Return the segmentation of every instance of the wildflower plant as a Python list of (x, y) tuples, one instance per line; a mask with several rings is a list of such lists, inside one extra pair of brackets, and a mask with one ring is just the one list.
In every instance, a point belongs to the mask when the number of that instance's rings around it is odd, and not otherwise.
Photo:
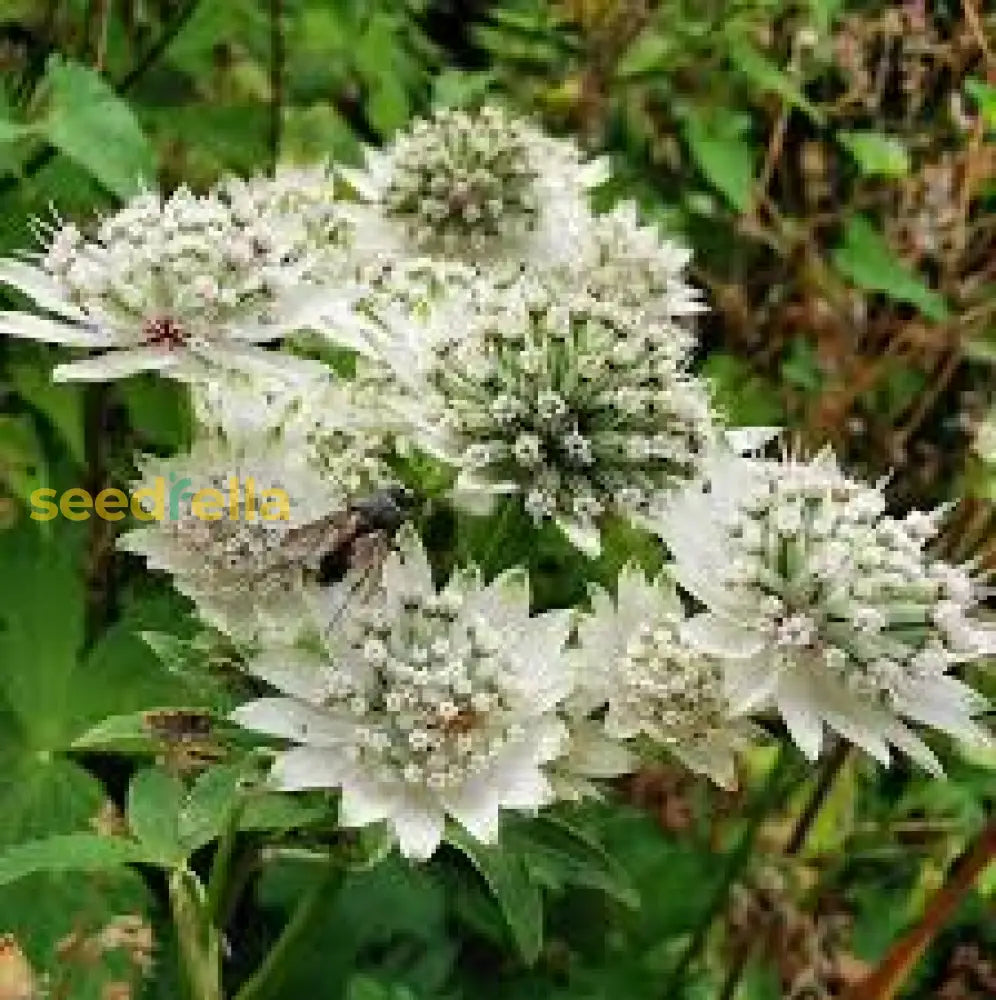
[[(317, 807), (254, 822), (284, 848), (326, 858), (349, 832), (368, 863), (395, 846), (413, 863), (436, 856), (445, 842), (469, 854), (500, 893), (514, 870), (494, 849), (506, 832), (565, 822), (567, 803), (591, 796), (613, 801), (613, 779), (665, 756), (729, 789), (738, 783), (743, 755), (759, 742), (792, 741), (811, 759), (821, 754), (827, 728), (886, 764), (893, 746), (936, 774), (942, 758), (921, 735), (928, 728), (980, 745), (989, 739), (965, 670), (996, 649), (996, 635), (977, 616), (983, 590), (969, 568), (946, 565), (928, 551), (944, 513), (888, 513), (882, 489), (850, 478), (830, 454), (766, 456), (761, 432), (727, 427), (693, 361), (701, 297), (685, 276), (691, 254), (643, 223), (632, 203), (596, 215), (587, 198), (606, 166), (497, 107), (473, 112), (442, 110), (402, 132), (360, 172), (320, 166), (279, 170), (274, 178), (226, 179), (206, 195), (142, 193), (93, 229), (59, 222), (41, 254), (0, 264), (0, 278), (40, 309), (0, 313), (0, 331), (103, 352), (56, 368), (55, 378), (110, 380), (150, 371), (185, 381), (196, 417), (191, 448), (180, 454), (139, 458), (142, 479), (188, 483), (175, 509), (123, 532), (118, 543), (185, 595), (209, 640), (182, 648), (225, 647), (237, 682), (226, 688), (219, 753), (255, 794)], [(217, 886), (206, 892), (188, 859), (204, 844), (193, 837), (172, 870), (170, 888), (182, 912), (197, 914), (179, 947), (204, 1000), (222, 962)], [(243, 495), (204, 510), (198, 491), (223, 491), (233, 478), (282, 495), (273, 517), (254, 516)], [(540, 604), (529, 572), (547, 521), (559, 527), (556, 576)], [(243, 815), (239, 805), (220, 822), (216, 877), (223, 880)], [(496, 507), (519, 508), (514, 537)], [(587, 598), (575, 599), (567, 575), (587, 585)], [(318, 349), (296, 337), (305, 329), (321, 334)], [(195, 823), (193, 805), (173, 825)]]

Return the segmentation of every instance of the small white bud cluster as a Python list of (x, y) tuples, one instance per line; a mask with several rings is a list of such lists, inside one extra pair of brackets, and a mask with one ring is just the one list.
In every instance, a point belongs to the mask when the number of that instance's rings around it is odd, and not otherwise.
[(532, 129), (524, 122), (510, 118), (498, 108), (490, 107), (473, 116), (461, 110), (440, 109), (431, 119), (418, 121), (395, 141), (389, 152), (393, 168), (384, 195), (385, 212), (402, 220), (414, 244), (427, 250), (437, 244), (452, 252), (465, 242), (480, 250), (490, 238), (512, 239), (524, 235), (534, 224), (538, 208), (535, 184), (537, 173), (533, 160), (535, 137)]

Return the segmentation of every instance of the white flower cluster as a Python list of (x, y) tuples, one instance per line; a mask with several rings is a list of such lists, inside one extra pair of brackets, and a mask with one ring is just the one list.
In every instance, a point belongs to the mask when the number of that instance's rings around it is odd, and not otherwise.
[[(366, 170), (287, 168), (271, 178), (227, 179), (209, 194), (140, 195), (86, 237), (71, 223), (58, 228), (36, 262), (0, 262), (0, 277), (48, 313), (2, 312), (0, 331), (107, 352), (57, 369), (57, 377), (104, 378), (153, 369), (189, 382), (196, 416), (195, 441), (186, 455), (144, 460), (140, 484), (154, 507), (157, 484), (168, 484), (164, 515), (122, 535), (122, 546), (171, 576), (205, 621), (235, 641), (250, 672), (274, 692), (237, 710), (236, 721), (277, 741), (272, 779), (281, 789), (338, 788), (342, 825), (388, 824), (407, 856), (429, 857), (454, 822), (485, 841), (496, 837), (501, 809), (535, 810), (557, 800), (598, 792), (598, 781), (631, 770), (643, 752), (666, 752), (725, 786), (735, 784), (737, 756), (777, 714), (803, 752), (817, 756), (827, 727), (886, 761), (893, 745), (935, 772), (940, 766), (913, 724), (980, 742), (982, 699), (954, 673), (995, 651), (994, 633), (977, 620), (981, 590), (967, 571), (931, 560), (928, 547), (940, 514), (889, 517), (881, 491), (848, 479), (828, 452), (812, 460), (756, 457), (769, 432), (723, 429), (691, 364), (700, 299), (685, 277), (690, 255), (641, 223), (634, 204), (595, 216), (587, 198), (605, 165), (496, 108), (439, 112), (368, 156)], [(487, 516), (498, 498), (564, 530), (583, 573), (600, 554), (605, 526), (619, 519), (658, 535), (671, 560), (654, 581), (629, 562), (611, 590), (593, 587), (586, 605), (535, 613), (524, 569), (513, 569), (487, 584), (473, 567), (458, 567), (440, 587), (400, 498), (448, 497), (463, 516)], [(336, 347), (336, 368), (300, 356), (302, 331), (320, 334)]]
[(585, 294), (563, 295), (558, 282), (522, 279), (483, 302), (467, 303), (460, 337), (422, 335), (424, 380), (412, 398), (411, 416), (418, 442), (438, 454), (458, 470), (456, 496), (473, 509), (484, 509), (496, 495), (518, 495), (533, 520), (554, 519), (582, 551), (599, 554), (599, 523), (607, 513), (644, 514), (659, 507), (675, 484), (692, 476), (713, 435), (712, 413), (705, 386), (686, 371), (683, 358), (674, 356), (674, 344), (652, 326), (632, 323), (614, 303)]
[(499, 107), (485, 107), (476, 113), (447, 109), (438, 110), (430, 119), (418, 120), (383, 151), (367, 150), (365, 171), (342, 169), (343, 176), (375, 212), (362, 216), (363, 243), (392, 256), (441, 255), (473, 262), (500, 263), (524, 257), (548, 265), (554, 260), (569, 261), (584, 243), (591, 220), (585, 200), (587, 190), (602, 182), (608, 174), (604, 160), (586, 161), (574, 142), (549, 138), (528, 121), (512, 117)]
[(940, 770), (935, 756), (901, 720), (908, 719), (935, 727), (967, 741), (985, 740), (985, 733), (971, 718), (985, 707), (980, 697), (946, 671), (996, 651), (996, 633), (969, 617), (982, 596), (967, 571), (931, 559), (924, 549), (937, 532), (937, 516), (914, 512), (899, 520), (885, 514), (882, 492), (846, 477), (828, 450), (809, 462), (788, 455), (779, 461), (726, 455), (713, 462), (705, 483), (691, 486), (671, 504), (657, 526), (675, 561), (675, 578), (708, 609), (688, 623), (685, 637), (698, 648), (725, 659), (726, 690), (738, 712), (774, 707), (780, 712), (798, 745), (812, 758), (818, 756), (827, 726), (887, 763), (890, 742), (932, 770)]
[[(228, 369), (270, 373), (274, 360), (256, 347), (322, 322), (322, 304), (327, 297), (314, 279), (345, 276), (348, 227), (331, 200), (328, 176), (323, 173), (326, 204), (316, 213), (322, 189), (314, 172), (301, 172), (272, 181), (226, 182), (204, 196), (182, 188), (167, 198), (150, 191), (136, 196), (117, 212), (102, 220), (89, 239), (72, 222), (55, 227), (44, 253), (31, 263), (11, 259), (0, 264), (0, 279), (31, 298), (52, 317), (46, 318), (15, 312), (0, 313), (0, 332), (105, 351), (97, 357), (57, 367), (55, 379), (106, 379), (148, 370), (188, 379), (209, 370)], [(290, 185), (300, 185), (294, 197), (285, 195)], [(285, 375), (293, 359), (282, 358)]]

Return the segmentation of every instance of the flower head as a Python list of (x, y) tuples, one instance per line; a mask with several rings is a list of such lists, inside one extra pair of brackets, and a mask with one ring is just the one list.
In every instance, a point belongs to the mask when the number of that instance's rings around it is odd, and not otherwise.
[(59, 225), (35, 265), (12, 260), (0, 263), (0, 280), (26, 294), (55, 318), (12, 312), (0, 314), (0, 332), (105, 351), (95, 358), (57, 367), (56, 379), (104, 379), (152, 369), (183, 378), (219, 367), (290, 374), (301, 365), (288, 356), (268, 354), (255, 347), (322, 320), (324, 294), (307, 280), (316, 267), (315, 239), (308, 226), (295, 214), (251, 198), (235, 184), (200, 197), (183, 188), (166, 198), (150, 191), (136, 196), (117, 212), (101, 221), (93, 237), (87, 239), (73, 223)]
[(695, 335), (688, 321), (705, 310), (700, 291), (687, 281), (686, 271), (692, 255), (690, 251), (668, 240), (662, 240), (656, 227), (640, 225), (636, 203), (622, 202), (609, 212), (596, 218), (587, 241), (578, 248), (577, 255), (566, 266), (565, 284), (569, 288), (580, 288), (593, 298), (613, 305), (620, 319), (625, 318), (632, 327), (645, 331), (655, 330), (661, 348), (670, 348), (675, 358), (685, 358), (695, 345)]
[(458, 469), (457, 500), (477, 509), (502, 494), (517, 494), (536, 523), (551, 518), (586, 552), (597, 552), (601, 517), (609, 512), (631, 517), (655, 508), (677, 483), (693, 474), (713, 428), (706, 388), (686, 371), (669, 346), (660, 344), (655, 327), (637, 328), (611, 304), (583, 294), (562, 298), (560, 284), (524, 278), (506, 289), (493, 289), (464, 304), (459, 324), (454, 327), (449, 313), (410, 334), (411, 356), (408, 364), (397, 364), (398, 378), (417, 379), (407, 398), (423, 444)]
[(475, 573), (456, 574), (442, 590), (435, 588), (422, 545), (412, 532), (402, 532), (398, 550), (387, 558), (379, 578), (360, 588), (348, 582), (328, 593), (314, 608), (320, 639), (312, 648), (268, 649), (248, 667), (282, 694), (246, 704), (234, 714), (239, 724), (298, 744), (278, 755), (272, 778), (282, 789), (341, 788), (341, 823), (352, 827), (385, 820), (394, 830), (404, 854), (422, 859), (431, 855), (442, 838), (447, 816), (484, 842), (496, 838), (500, 808), (534, 810), (554, 797), (543, 767), (561, 752), (567, 734), (556, 712), (571, 683), (564, 648), (570, 625), (567, 611), (530, 616), (528, 588), (521, 574), (507, 575), (484, 587)]
[(690, 486), (670, 506), (658, 526), (675, 559), (677, 580), (709, 609), (689, 622), (685, 637), (701, 649), (724, 656), (727, 691), (735, 710), (776, 707), (800, 747), (812, 758), (819, 754), (826, 725), (887, 763), (890, 743), (933, 770), (939, 769), (933, 754), (900, 720), (908, 718), (971, 741), (986, 738), (971, 716), (983, 708), (982, 698), (946, 671), (954, 664), (970, 661), (994, 649), (993, 636), (968, 615), (980, 596), (967, 571), (930, 559), (924, 548), (936, 532), (937, 516), (915, 512), (900, 520), (886, 514), (882, 492), (845, 476), (828, 450), (809, 462), (789, 456), (779, 461), (728, 454), (714, 458), (705, 485)]
[(605, 168), (601, 161), (585, 162), (573, 142), (547, 137), (527, 121), (511, 117), (499, 107), (487, 106), (476, 112), (450, 109), (437, 110), (431, 118), (418, 120), (383, 151), (368, 150), (366, 172), (342, 171), (358, 192), (372, 204), (386, 223), (380, 236), (383, 250), (390, 254), (422, 254), (471, 259), (526, 259), (542, 263), (570, 256), (577, 244), (576, 236), (589, 223), (585, 197), (588, 189), (604, 180)]
[(226, 436), (216, 428), (196, 441), (190, 453), (166, 459), (146, 457), (137, 487), (148, 502), (147, 525), (122, 534), (120, 547), (144, 557), (150, 567), (171, 573), (176, 589), (194, 601), (203, 620), (240, 641), (253, 642), (265, 635), (295, 635), (301, 626), (300, 593), (316, 576), (323, 555), (336, 547), (355, 503), (382, 485), (388, 477), (360, 436), (344, 436), (338, 453), (318, 453), (303, 436), (242, 422)]
[(746, 743), (750, 732), (743, 720), (733, 720), (723, 686), (721, 661), (689, 645), (681, 634), (686, 615), (673, 584), (664, 578), (649, 583), (641, 570), (629, 564), (620, 572), (616, 600), (598, 587), (592, 593), (592, 613), (581, 618), (578, 628), (577, 671), (578, 703), (588, 710), (604, 710), (604, 732), (610, 738), (624, 742), (642, 736), (669, 749), (692, 770), (707, 774), (724, 787), (735, 786), (735, 751)]

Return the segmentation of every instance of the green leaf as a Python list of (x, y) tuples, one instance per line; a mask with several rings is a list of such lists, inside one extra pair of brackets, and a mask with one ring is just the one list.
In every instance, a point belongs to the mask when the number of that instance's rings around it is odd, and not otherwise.
[(721, 352), (713, 352), (706, 360), (702, 368), (702, 375), (711, 383), (716, 406), (730, 424), (742, 426), (773, 426), (782, 425), (786, 418), (777, 387), (752, 371), (747, 362), (736, 356)]
[(71, 742), (69, 749), (92, 753), (157, 754), (162, 751), (162, 743), (150, 729), (146, 718), (151, 711), (186, 711), (190, 709), (158, 708), (151, 708), (147, 710), (110, 716), (102, 720)]
[(732, 207), (743, 213), (749, 211), (752, 204), (756, 162), (756, 151), (746, 135), (748, 125), (744, 119), (729, 112), (716, 110), (707, 118), (694, 113), (687, 118), (684, 133), (691, 152), (700, 170), (716, 189), (722, 193)]
[(152, 855), (165, 864), (182, 862), (187, 854), (180, 830), (180, 814), (184, 796), (184, 788), (179, 779), (159, 768), (147, 768), (136, 773), (132, 780), (128, 794), (127, 817), (131, 832)]
[(49, 103), (44, 125), (49, 142), (93, 176), (105, 189), (121, 198), (126, 198), (155, 180), (156, 167), (154, 154), (131, 108), (95, 70), (55, 56), (49, 62), (45, 79), (47, 86)]
[(816, 350), (807, 338), (799, 336), (792, 340), (787, 358), (781, 364), (781, 374), (785, 381), (807, 392), (815, 393), (820, 391), (823, 381), (823, 375)]
[(37, 872), (95, 871), (113, 869), (129, 863), (150, 862), (156, 860), (144, 846), (127, 839), (87, 833), (70, 833), (15, 845), (0, 854), (0, 886), (6, 885)]
[(741, 41), (732, 45), (730, 55), (731, 63), (737, 71), (743, 73), (760, 91), (778, 95), (788, 104), (801, 110), (816, 124), (822, 124), (824, 117), (820, 111), (804, 94), (798, 81), (788, 72), (780, 68), (746, 41)]
[(845, 131), (837, 134), (838, 141), (850, 152), (864, 176), (876, 176), (899, 179), (909, 175), (911, 168), (910, 155), (903, 141), (897, 137), (874, 131)]
[[(126, 989), (129, 996), (144, 996), (143, 981), (148, 974), (143, 953), (133, 945), (152, 930), (150, 893), (138, 872), (121, 864), (99, 865), (95, 860), (91, 871), (37, 872), (0, 888), (0, 920), (4, 931), (19, 943), (45, 989), (45, 996), (89, 1000), (103, 1000)], [(0, 996), (7, 982), (0, 972)], [(106, 847), (88, 849), (106, 855)], [(61, 853), (63, 845), (49, 845)]]
[(518, 854), (499, 845), (485, 845), (473, 839), (461, 829), (455, 827), (447, 832), (447, 840), (467, 857), (487, 884), (504, 916), (518, 950), (527, 964), (534, 964), (542, 951), (543, 936), (543, 915), (542, 896), (538, 886), (532, 879), (523, 858)]
[(675, 38), (653, 27), (647, 29), (636, 38), (625, 52), (616, 67), (616, 72), (619, 77), (624, 79), (665, 71), (671, 67), (675, 49)]
[(978, 79), (970, 78), (965, 82), (965, 89), (968, 94), (977, 104), (983, 120), (987, 127), (991, 129), (996, 129), (996, 86)]
[(843, 244), (834, 251), (833, 264), (842, 275), (864, 290), (881, 293), (895, 300), (913, 305), (929, 318), (937, 322), (943, 322), (950, 317), (949, 308), (943, 296), (928, 287), (914, 270), (897, 257), (884, 238), (866, 216), (858, 215), (851, 220), (846, 231)]
[(532, 879), (550, 889), (562, 890), (568, 886), (580, 886), (597, 890), (629, 908), (639, 908), (640, 897), (628, 874), (606, 851), (598, 842), (566, 821), (551, 815), (547, 815), (518, 822), (512, 821), (503, 833), (502, 846), (508, 852), (520, 854)]

